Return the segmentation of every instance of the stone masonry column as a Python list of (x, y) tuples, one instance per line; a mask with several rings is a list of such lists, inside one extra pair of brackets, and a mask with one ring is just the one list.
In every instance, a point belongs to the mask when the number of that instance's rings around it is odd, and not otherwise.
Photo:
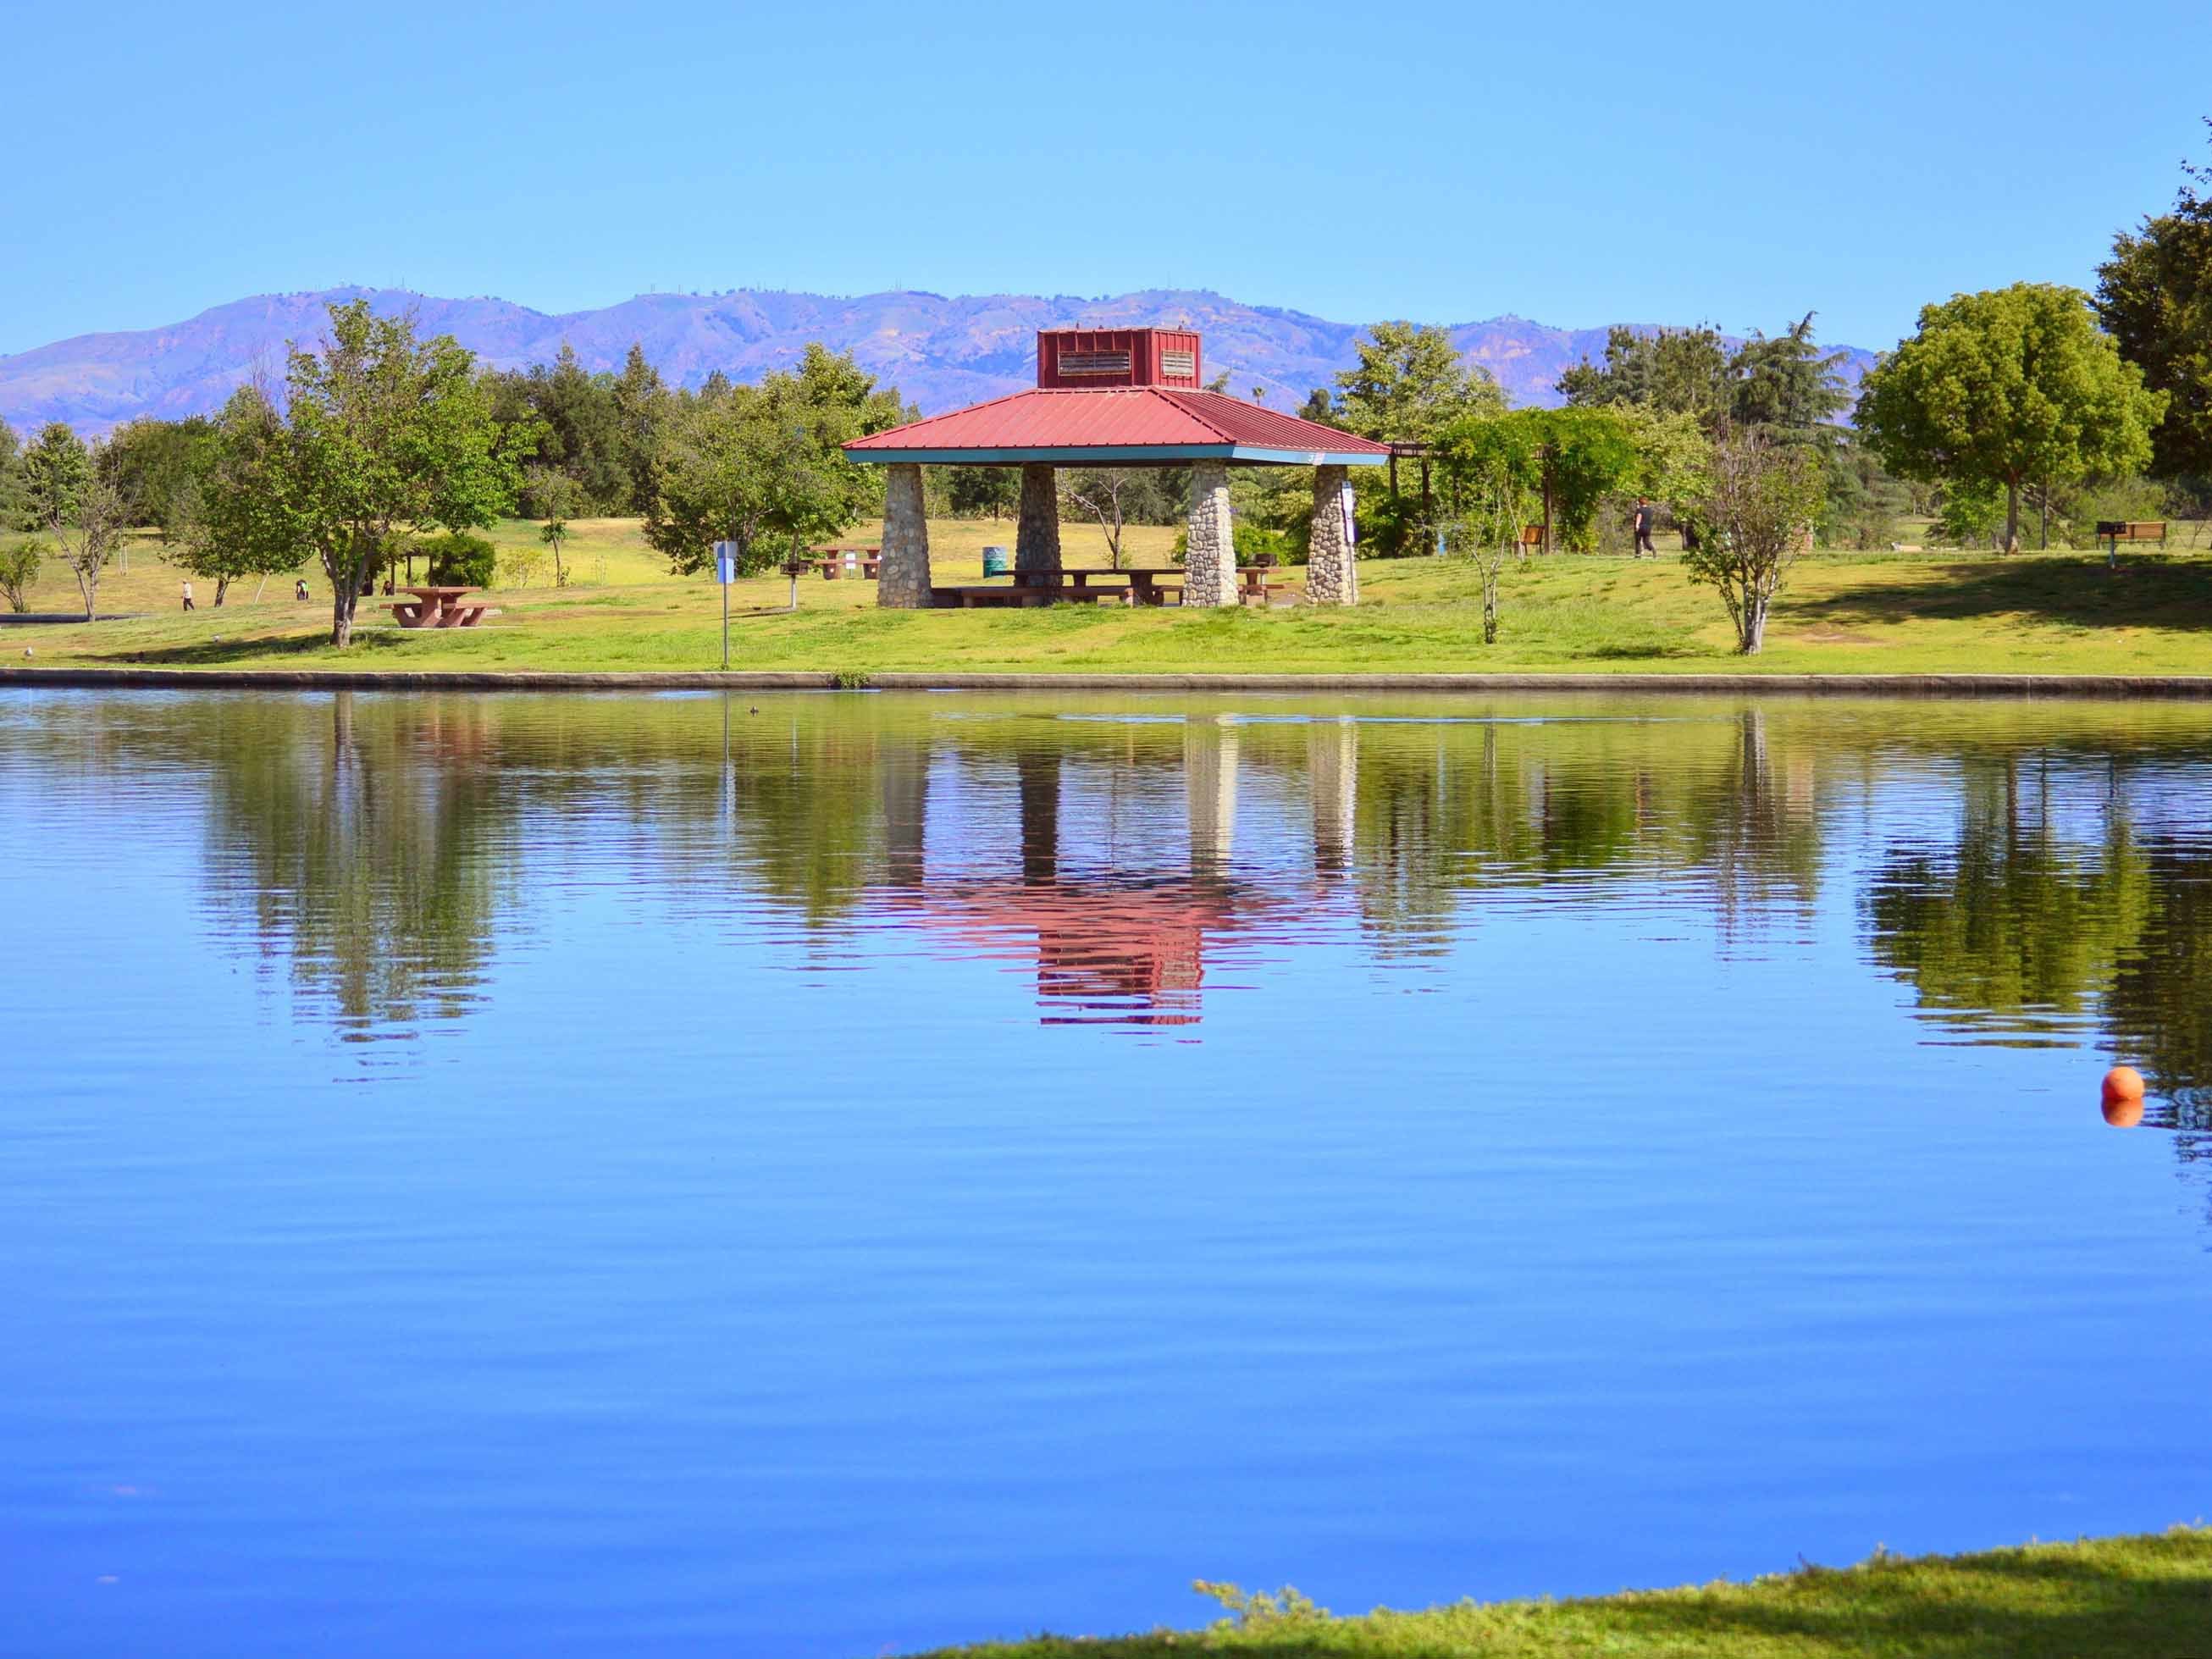
[(884, 522), (879, 551), (878, 605), (884, 608), (928, 609), (933, 604), (932, 580), (921, 467), (917, 464), (895, 464), (887, 467)]
[(1233, 534), (1226, 465), (1218, 461), (1197, 461), (1192, 465), (1183, 597), (1185, 605), (1232, 605), (1237, 603), (1234, 564)]
[(1018, 572), (1059, 571), (1061, 567), (1059, 511), (1055, 470), (1051, 465), (1031, 463), (1021, 466), (1021, 486), (1014, 567)]
[(1345, 465), (1321, 465), (1314, 469), (1314, 496), (1310, 527), (1310, 550), (1305, 589), (1310, 604), (1355, 605), (1358, 601), (1358, 579), (1353, 550), (1346, 541), (1340, 495), (1348, 473)]

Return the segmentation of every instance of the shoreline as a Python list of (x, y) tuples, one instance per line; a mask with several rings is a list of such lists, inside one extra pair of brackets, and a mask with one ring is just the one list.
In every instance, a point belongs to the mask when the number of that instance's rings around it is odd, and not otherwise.
[(1193, 1652), (1243, 1653), (1261, 1659), (1340, 1654), (1446, 1659), (1561, 1659), (1600, 1651), (1629, 1659), (1865, 1659), (1868, 1655), (1942, 1655), (1952, 1659), (2091, 1659), (2212, 1654), (2212, 1601), (2204, 1592), (2212, 1563), (2212, 1532), (2197, 1524), (2154, 1534), (2124, 1534), (1972, 1552), (1906, 1556), (1881, 1549), (1855, 1566), (1827, 1567), (1802, 1562), (1797, 1570), (1749, 1579), (1555, 1600), (1530, 1598), (1334, 1615), (1291, 1589), (1250, 1595), (1231, 1584), (1194, 1584), (1229, 1614), (1206, 1626), (1093, 1637), (1040, 1634), (927, 1650), (909, 1659), (1171, 1659)]
[(197, 669), (105, 666), (27, 667), (0, 665), (0, 686), (65, 689), (472, 690), (508, 691), (767, 690), (1477, 693), (1514, 692), (1613, 692), (1817, 696), (2212, 699), (2212, 675), (1942, 674), (1755, 672), (1484, 673), (1182, 673), (889, 672), (852, 673), (807, 671), (517, 671), (336, 669)]

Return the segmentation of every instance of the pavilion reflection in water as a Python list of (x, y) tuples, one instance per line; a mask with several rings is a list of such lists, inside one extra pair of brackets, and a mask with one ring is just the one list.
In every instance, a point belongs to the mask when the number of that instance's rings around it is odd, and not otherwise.
[[(1054, 743), (947, 772), (920, 747), (887, 760), (883, 770), (888, 908), (963, 955), (1024, 963), (1033, 971), (1041, 1024), (1182, 1026), (1199, 1023), (1209, 957), (1230, 944), (1283, 938), (1313, 918), (1330, 882), (1351, 870), (1358, 734), (1351, 720), (1309, 726), (1303, 805), (1291, 799), (1297, 775), (1278, 772), (1273, 789), (1256, 788), (1268, 853), (1239, 857), (1237, 834), (1243, 750), (1235, 722), (1206, 718), (1185, 722), (1179, 767), (1162, 755), (1150, 766), (1133, 766), (1127, 753), (1093, 762)], [(942, 803), (944, 823), (933, 840), (933, 799)], [(992, 819), (1012, 823), (1003, 840), (991, 835)]]

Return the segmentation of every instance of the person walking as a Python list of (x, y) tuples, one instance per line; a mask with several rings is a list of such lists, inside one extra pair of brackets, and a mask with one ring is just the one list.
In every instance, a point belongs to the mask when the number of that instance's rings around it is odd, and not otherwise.
[(182, 609), (188, 613), (195, 609), (192, 585), (189, 578), (182, 580)]
[(304, 578), (295, 578), (295, 601), (307, 601), (311, 597), (307, 583)]
[(1647, 554), (1656, 556), (1657, 552), (1651, 537), (1656, 520), (1656, 510), (1647, 497), (1638, 496), (1633, 514), (1634, 556), (1640, 558)]

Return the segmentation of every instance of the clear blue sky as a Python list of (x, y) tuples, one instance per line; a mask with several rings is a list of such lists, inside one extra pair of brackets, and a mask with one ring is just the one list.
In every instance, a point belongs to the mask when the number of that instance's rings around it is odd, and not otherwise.
[(2182, 156), (2204, 160), (2211, 29), (2199, 0), (2075, 7), (1929, 3), (1829, 9), (1740, 5), (1152, 5), (820, 4), (479, 7), (188, 6), (18, 7), (7, 25), (14, 152), (1, 179), (0, 353), (82, 331), (157, 325), (246, 294), (365, 282), (572, 310), (657, 288), (1102, 294), (1150, 286), (1194, 286), (1340, 319), (1467, 320), (1510, 312), (1571, 326), (1627, 319), (1772, 327), (1817, 308), (1824, 337), (1878, 348), (1896, 339), (1926, 300), (2026, 277), (2087, 283), (2114, 229), (2172, 202)]

